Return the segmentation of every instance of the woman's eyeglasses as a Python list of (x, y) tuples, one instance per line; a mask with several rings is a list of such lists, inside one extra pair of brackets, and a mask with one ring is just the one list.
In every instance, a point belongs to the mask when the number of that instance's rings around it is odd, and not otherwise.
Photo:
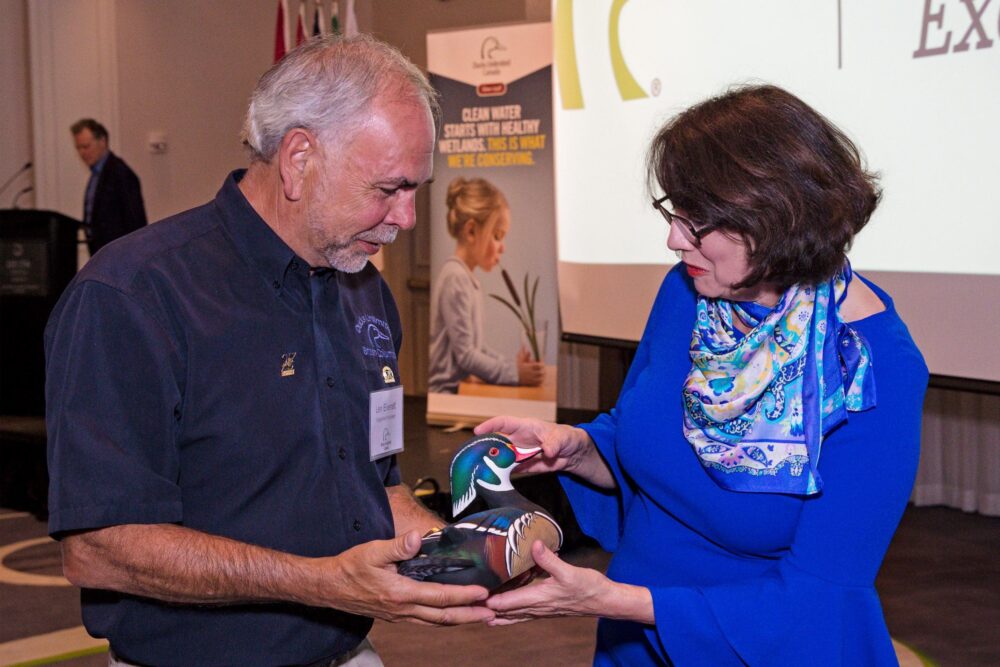
[(702, 238), (716, 229), (718, 225), (712, 224), (705, 225), (701, 227), (696, 227), (693, 222), (689, 219), (673, 212), (663, 205), (669, 200), (669, 194), (652, 201), (653, 207), (659, 211), (669, 225), (678, 224), (683, 235), (686, 239), (696, 247), (700, 247)]

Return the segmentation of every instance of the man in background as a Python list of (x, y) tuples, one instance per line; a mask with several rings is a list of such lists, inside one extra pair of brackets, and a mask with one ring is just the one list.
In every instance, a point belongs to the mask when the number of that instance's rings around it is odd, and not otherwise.
[(82, 590), (83, 620), (90, 634), (109, 639), (113, 665), (381, 665), (367, 638), (373, 617), (439, 625), (492, 620), (484, 587), (417, 582), (397, 574), (396, 562), (416, 556), (424, 533), (443, 525), (402, 484), (395, 453), (402, 449), (402, 392), (397, 356), (401, 343), (399, 314), (387, 285), (367, 259), (415, 223), (415, 190), (430, 179), (440, 107), (423, 73), (394, 49), (367, 36), (307, 41), (264, 74), (251, 97), (243, 131), (250, 167), (230, 173), (213, 201), (140, 230), (105, 249), (83, 268), (58, 303), (46, 329), (47, 415), (50, 480), (50, 534), (62, 541), (64, 575)]
[(142, 196), (140, 181), (131, 168), (108, 148), (108, 133), (105, 127), (94, 119), (85, 118), (78, 121), (71, 126), (75, 147), (81, 159), (91, 172), (85, 192), (83, 223), (91, 257), (106, 244), (148, 224)]

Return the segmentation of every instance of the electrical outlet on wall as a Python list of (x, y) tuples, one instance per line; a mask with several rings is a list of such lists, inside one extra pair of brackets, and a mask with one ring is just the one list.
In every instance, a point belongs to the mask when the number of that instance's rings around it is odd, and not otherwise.
[(168, 146), (166, 133), (162, 131), (151, 131), (148, 133), (147, 142), (149, 152), (153, 154), (166, 154)]

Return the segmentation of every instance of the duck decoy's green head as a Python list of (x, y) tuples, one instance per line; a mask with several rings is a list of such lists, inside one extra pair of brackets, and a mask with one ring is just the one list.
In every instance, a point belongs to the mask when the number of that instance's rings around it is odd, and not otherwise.
[(451, 489), (453, 502), (453, 515), (458, 516), (477, 496), (477, 487), (499, 492), (514, 491), (510, 481), (511, 472), (522, 462), (533, 457), (541, 451), (539, 447), (525, 448), (517, 447), (506, 437), (497, 433), (490, 433), (475, 437), (465, 443), (453, 457), (450, 470)]

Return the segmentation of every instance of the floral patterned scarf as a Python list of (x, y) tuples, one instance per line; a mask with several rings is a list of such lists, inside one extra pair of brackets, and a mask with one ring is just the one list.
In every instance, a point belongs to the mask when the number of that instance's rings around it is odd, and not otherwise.
[[(848, 263), (843, 271), (829, 282), (815, 286), (794, 285), (786, 291), (773, 309), (749, 302), (735, 303), (720, 299), (699, 298), (690, 354), (693, 363), (684, 385), (684, 434), (712, 478), (722, 487), (733, 491), (813, 495), (823, 488), (817, 468), (824, 436), (847, 419), (847, 412), (865, 410), (875, 406), (875, 386), (870, 351), (864, 338), (841, 319), (838, 310), (853, 274)], [(733, 313), (753, 330), (744, 335), (733, 327)]]

